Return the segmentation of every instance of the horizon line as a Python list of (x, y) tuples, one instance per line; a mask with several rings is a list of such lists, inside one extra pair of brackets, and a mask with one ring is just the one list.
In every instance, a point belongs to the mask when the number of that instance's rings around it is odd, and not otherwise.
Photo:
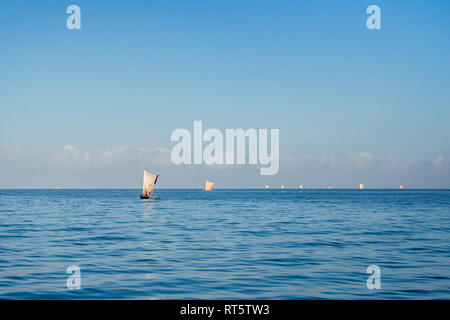
[[(450, 190), (450, 188), (441, 188), (419, 187), (402, 188), (384, 187), (377, 187), (360, 189), (358, 188), (336, 187), (329, 188), (327, 187), (312, 187), (300, 189), (299, 187), (295, 187), (291, 188), (285, 186), (283, 190), (281, 187), (277, 187), (266, 189), (263, 187), (232, 187), (228, 188), (215, 188), (212, 190), (241, 190), (245, 189), (252, 190), (259, 190), (270, 191), (277, 190), (281, 191), (290, 190), (301, 190), (299, 191), (308, 190), (357, 190), (361, 191), (370, 190), (399, 190), (403, 191), (408, 190)], [(0, 187), (0, 190), (52, 190), (56, 191), (67, 190), (140, 190), (143, 188), (58, 188), (60, 189), (52, 188), (4, 188)], [(162, 188), (156, 188), (155, 191), (158, 190), (203, 190), (204, 187), (166, 187)]]

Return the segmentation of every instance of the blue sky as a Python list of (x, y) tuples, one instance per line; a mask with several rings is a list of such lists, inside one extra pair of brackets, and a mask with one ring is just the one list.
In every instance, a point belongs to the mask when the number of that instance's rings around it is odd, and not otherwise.
[[(3, 0), (0, 6), (0, 188), (41, 187), (137, 187), (144, 167), (161, 173), (161, 187), (197, 187), (207, 178), (215, 180), (218, 187), (248, 187), (266, 184), (274, 185), (324, 187), (329, 186), (352, 187), (361, 182), (374, 187), (397, 187), (400, 183), (413, 187), (450, 188), (450, 125), (450, 1), (251, 1), (15, 1)], [(173, 145), (169, 136), (175, 128), (192, 128), (194, 120), (202, 120), (205, 128), (280, 128), (280, 174), (270, 177), (259, 177), (259, 166), (216, 167), (196, 166), (171, 167), (167, 155)], [(81, 7), (82, 30), (66, 29), (66, 7), (75, 3)], [(381, 7), (381, 30), (368, 30), (366, 9), (371, 3)]]

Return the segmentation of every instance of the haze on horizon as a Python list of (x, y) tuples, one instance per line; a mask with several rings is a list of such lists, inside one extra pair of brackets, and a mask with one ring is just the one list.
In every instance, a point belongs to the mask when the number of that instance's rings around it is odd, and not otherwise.
[[(143, 168), (160, 174), (158, 188), (200, 188), (206, 179), (214, 181), (217, 188), (257, 187), (294, 188), (301, 184), (308, 188), (357, 188), (361, 182), (368, 188), (450, 188), (450, 18), (450, 2), (443, 0), (427, 2), (381, 1), (255, 1), (138, 1), (130, 2), (76, 1), (82, 12), (82, 30), (68, 30), (66, 8), (73, 2), (5, 0), (0, 5), (0, 188), (140, 188)], [(194, 120), (202, 120), (205, 128), (244, 128), (280, 129), (280, 169), (276, 176), (260, 176), (259, 165), (173, 165), (170, 160), (171, 132), (178, 128), (192, 129)], [(366, 29), (366, 7), (375, 3), (381, 7), (382, 30)]]

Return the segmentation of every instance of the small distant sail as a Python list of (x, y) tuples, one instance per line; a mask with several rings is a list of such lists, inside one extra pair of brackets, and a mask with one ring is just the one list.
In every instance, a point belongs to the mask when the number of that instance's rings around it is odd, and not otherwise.
[(284, 185), (281, 185), (281, 189), (284, 189), (285, 188)]
[(265, 188), (267, 191), (269, 189), (269, 185), (266, 185)]
[(301, 191), (303, 189), (303, 185), (300, 185), (299, 188)]
[(404, 188), (404, 186), (402, 185), (400, 185), (400, 189), (403, 190)]
[(365, 185), (363, 184), (359, 184), (359, 189), (362, 190), (364, 189)]
[(56, 190), (60, 190), (60, 187), (58, 186), (54, 189)]
[(332, 187), (330, 186), (328, 186), (328, 189), (332, 189)]
[(154, 191), (155, 185), (159, 176), (158, 174), (153, 174), (145, 170), (144, 169), (143, 182), (143, 195), (150, 197)]
[(212, 188), (214, 184), (214, 182), (211, 182), (207, 180), (205, 184), (205, 189), (203, 190), (208, 191), (212, 191)]

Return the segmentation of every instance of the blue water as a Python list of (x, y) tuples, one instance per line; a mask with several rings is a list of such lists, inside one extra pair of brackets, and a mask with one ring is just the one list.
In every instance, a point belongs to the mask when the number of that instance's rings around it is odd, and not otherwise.
[[(318, 299), (421, 299), (450, 298), (450, 190), (444, 190), (237, 190), (217, 190), (208, 193), (197, 190), (158, 190), (154, 193), (162, 197), (160, 201), (143, 201), (134, 196), (138, 190), (0, 190), (0, 298), (29, 299)], [(68, 290), (66, 267), (77, 264), (81, 270), (81, 290)], [(373, 264), (381, 268), (381, 290), (368, 290), (366, 268)]]

